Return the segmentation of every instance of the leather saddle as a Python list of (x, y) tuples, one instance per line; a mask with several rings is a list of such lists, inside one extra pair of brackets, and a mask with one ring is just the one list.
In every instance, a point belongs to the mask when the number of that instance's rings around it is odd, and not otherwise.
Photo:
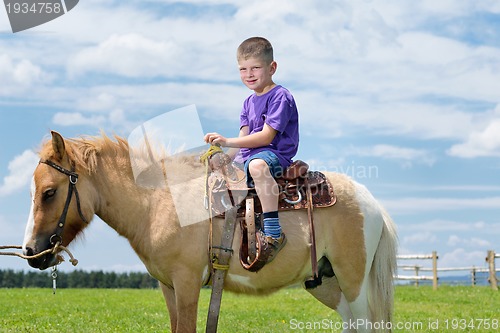
[[(323, 173), (316, 171), (309, 171), (308, 164), (300, 160), (295, 160), (285, 171), (281, 177), (275, 178), (280, 190), (279, 205), (279, 211), (290, 210), (307, 209), (308, 205), (307, 190), (308, 186), (312, 192), (312, 201), (313, 207), (328, 207), (334, 205), (336, 201), (334, 190), (330, 183)], [(244, 171), (232, 165), (226, 165), (219, 169), (213, 170), (208, 179), (208, 185), (211, 201), (212, 216), (217, 217), (224, 217), (224, 213), (232, 206), (238, 206), (237, 217), (244, 217), (246, 212), (246, 197), (255, 197), (255, 205), (254, 209), (257, 214), (262, 211), (254, 188), (247, 187)]]
[[(255, 189), (247, 187), (246, 176), (243, 170), (233, 165), (229, 156), (223, 153), (217, 153), (211, 157), (210, 166), (212, 171), (208, 177), (207, 182), (211, 213), (212, 217), (225, 217), (225, 212), (233, 207), (237, 207), (237, 217), (240, 222), (241, 233), (240, 262), (245, 269), (256, 272), (262, 268), (267, 262), (266, 251), (267, 244), (261, 232), (260, 218), (262, 213), (262, 209)], [(310, 171), (307, 163), (297, 160), (290, 165), (283, 173), (281, 177), (275, 178), (280, 190), (279, 211), (307, 209), (308, 213), (311, 235), (312, 253), (315, 257), (314, 229), (312, 215), (313, 208), (329, 207), (335, 204), (336, 198), (332, 185), (322, 172)], [(313, 272), (316, 261), (314, 257), (313, 262)]]

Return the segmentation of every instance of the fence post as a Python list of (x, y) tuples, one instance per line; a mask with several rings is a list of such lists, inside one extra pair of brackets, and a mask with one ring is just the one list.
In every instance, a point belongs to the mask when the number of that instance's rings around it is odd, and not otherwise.
[(437, 290), (438, 288), (438, 278), (437, 261), (438, 257), (437, 255), (437, 251), (433, 251), (432, 253), (433, 277), (433, 290)]
[(476, 268), (477, 267), (473, 266), (471, 272), (471, 286), (474, 287), (475, 287), (476, 283)]
[(495, 254), (494, 250), (488, 250), (486, 261), (488, 262), (489, 266), (489, 281), (492, 289), (497, 291), (498, 290), (496, 274), (495, 261)]
[(415, 281), (415, 287), (419, 287), (419, 279), (418, 279), (420, 267), (421, 266), (415, 265), (415, 275), (417, 278)]

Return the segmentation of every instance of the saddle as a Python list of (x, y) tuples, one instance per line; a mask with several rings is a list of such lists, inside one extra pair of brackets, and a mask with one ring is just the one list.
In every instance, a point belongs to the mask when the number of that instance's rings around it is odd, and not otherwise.
[[(297, 160), (290, 165), (285, 171), (281, 177), (275, 178), (280, 190), (279, 205), (279, 211), (305, 209), (308, 207), (307, 188), (312, 189), (312, 195), (313, 207), (328, 207), (335, 204), (336, 198), (334, 194), (333, 188), (323, 173), (316, 171), (309, 171), (309, 166), (301, 160)], [(249, 196), (254, 197), (258, 199), (254, 188), (248, 188), (246, 182), (246, 176), (242, 170), (231, 165), (225, 165), (223, 170), (214, 170), (209, 177), (208, 181), (211, 197), (211, 205), (213, 216), (218, 217), (224, 217), (224, 213), (231, 205), (238, 206), (237, 217), (244, 217), (246, 212), (246, 201), (243, 200)], [(260, 203), (257, 199), (255, 205), (255, 212), (261, 212)]]
[[(207, 189), (212, 217), (225, 217), (225, 213), (233, 207), (237, 209), (236, 215), (239, 222), (241, 231), (240, 260), (241, 266), (250, 271), (257, 272), (267, 263), (268, 258), (267, 243), (261, 230), (261, 221), (262, 209), (255, 189), (247, 186), (245, 172), (231, 163), (231, 159), (225, 153), (215, 153), (210, 160), (211, 173), (207, 179)], [(307, 209), (310, 229), (311, 245), (311, 255), (314, 276), (317, 277), (317, 266), (312, 208), (330, 207), (336, 203), (336, 197), (332, 186), (323, 173), (316, 171), (309, 171), (309, 166), (305, 162), (297, 160), (286, 169), (281, 176), (275, 179), (280, 189), (279, 205), (279, 211)]]

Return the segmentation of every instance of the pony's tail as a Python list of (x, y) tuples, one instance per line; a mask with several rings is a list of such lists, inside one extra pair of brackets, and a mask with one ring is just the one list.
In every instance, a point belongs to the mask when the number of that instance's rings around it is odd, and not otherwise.
[(394, 287), (393, 282), (397, 267), (397, 261), (396, 257), (397, 251), (397, 237), (396, 226), (388, 214), (385, 209), (381, 208), (384, 222), (380, 240), (373, 260), (369, 278), (370, 282), (368, 300), (372, 322), (380, 323), (382, 322), (387, 323), (392, 321), (392, 317), (394, 301)]

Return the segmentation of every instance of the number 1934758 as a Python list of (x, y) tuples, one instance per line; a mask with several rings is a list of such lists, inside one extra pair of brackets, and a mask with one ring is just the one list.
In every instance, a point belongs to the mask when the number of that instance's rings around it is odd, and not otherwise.
[(53, 13), (58, 14), (64, 11), (60, 3), (56, 2), (36, 2), (32, 3), (24, 2), (16, 2), (12, 3), (8, 3), (5, 5), (8, 13), (9, 14), (13, 13), (18, 14), (51, 14)]
[(443, 321), (442, 327), (447, 329), (471, 331), (476, 330), (481, 330), (485, 329), (490, 330), (490, 329), (497, 330), (500, 328), (500, 324), (498, 319), (477, 319), (479, 318), (472, 319), (456, 318), (451, 319), (447, 319)]

